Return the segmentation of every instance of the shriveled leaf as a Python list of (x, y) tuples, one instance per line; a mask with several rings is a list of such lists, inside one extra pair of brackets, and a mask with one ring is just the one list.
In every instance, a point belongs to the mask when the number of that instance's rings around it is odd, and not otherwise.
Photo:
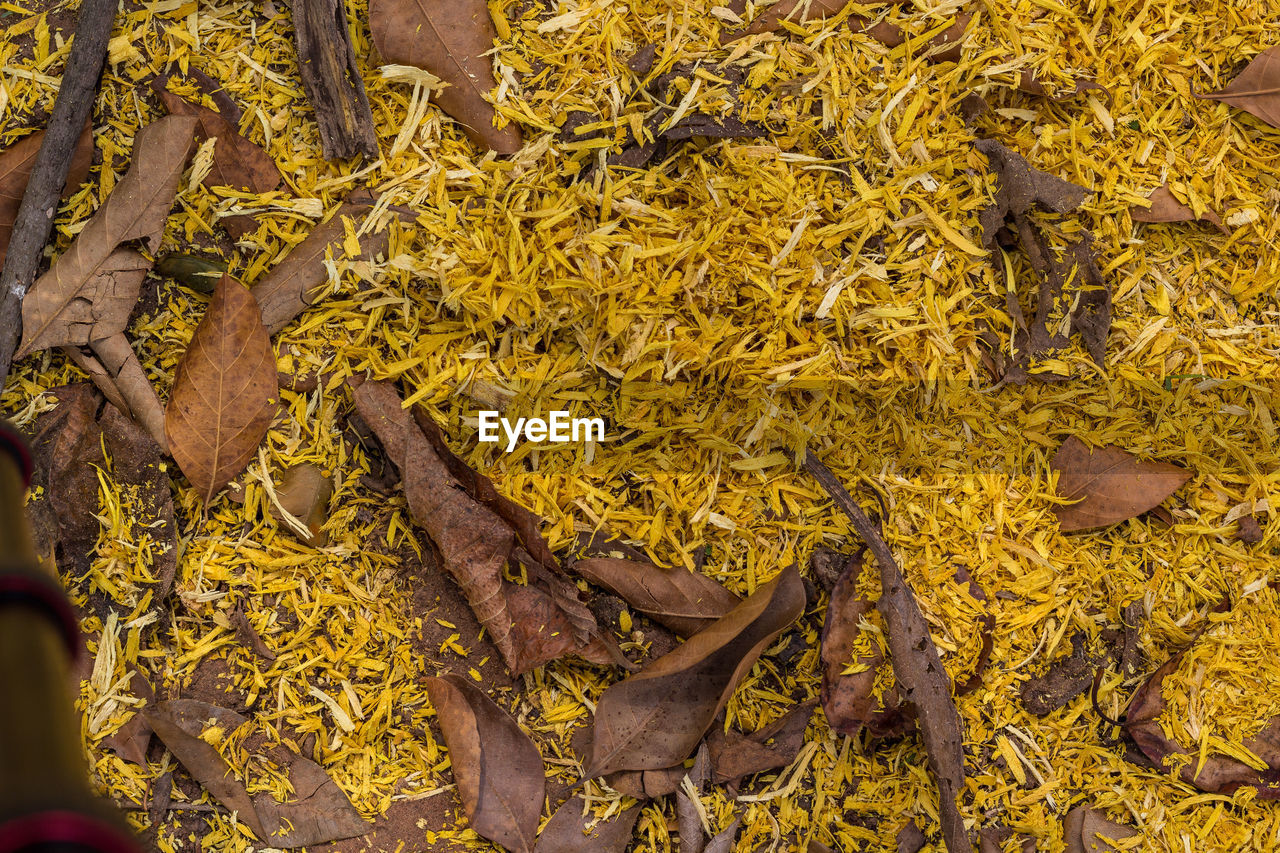
[(707, 844), (703, 853), (732, 853), (741, 825), (741, 818), (736, 817), (729, 826), (717, 833)]
[(619, 558), (597, 557), (577, 561), (572, 566), (573, 572), (617, 595), (633, 607), (683, 637), (689, 637), (734, 608), (740, 600), (711, 577), (679, 568), (661, 568), (651, 563)]
[(949, 679), (915, 598), (879, 530), (831, 471), (812, 453), (803, 460), (805, 467), (848, 516), (879, 565), (882, 591), (877, 606), (883, 617), (896, 680), (905, 701), (914, 708), (918, 725), (940, 793), (940, 819), (944, 841), (950, 853), (970, 853), (972, 847), (956, 802), (965, 778), (962, 723), (950, 690)]
[(558, 808), (539, 834), (535, 848), (536, 853), (624, 853), (630, 845), (635, 826), (640, 816), (641, 806), (637, 803), (605, 819), (596, 821), (589, 809), (584, 816), (585, 802), (579, 797), (575, 796)]
[(1180, 201), (1174, 196), (1167, 183), (1152, 192), (1148, 199), (1151, 203), (1150, 208), (1134, 207), (1130, 210), (1133, 221), (1151, 223), (1172, 223), (1202, 220), (1211, 223), (1226, 235), (1231, 233), (1217, 214), (1211, 210), (1205, 209), (1201, 215), (1197, 216), (1191, 207)]
[(158, 258), (153, 268), (154, 273), (163, 277), (170, 278), (182, 285), (200, 293), (211, 294), (222, 276), (228, 273), (229, 267), (226, 261), (194, 255), (178, 253), (169, 253)]
[(426, 680), (428, 695), (439, 719), (460, 797), (473, 829), (482, 836), (518, 853), (526, 853), (533, 849), (545, 792), (545, 773), (537, 747), (509, 715), (495, 704), (473, 683), (458, 675), (447, 675)]
[(802, 614), (805, 600), (804, 587), (794, 566), (787, 568), (728, 613), (671, 652), (649, 664), (642, 672), (607, 688), (597, 703), (591, 758), (585, 775), (594, 777), (622, 770), (657, 770), (675, 765), (691, 754), (738, 685), (770, 643)]
[(254, 832), (259, 839), (270, 847), (285, 849), (316, 845), (362, 835), (370, 828), (340, 789), (318, 764), (282, 746), (268, 752), (270, 759), (286, 770), (292, 792), (290, 802), (278, 802), (269, 792), (251, 796), (216, 749), (200, 737), (207, 729), (217, 727), (225, 737), (249, 721), (234, 711), (196, 700), (179, 699), (163, 702), (142, 712), (154, 732), (191, 775)]
[[(324, 294), (325, 289), (331, 282), (325, 260), (328, 253), (333, 261), (340, 261), (347, 220), (368, 212), (374, 201), (371, 195), (353, 193), (326, 222), (314, 228), (308, 236), (265, 276), (254, 285), (253, 293), (261, 308), (263, 323), (270, 335), (275, 335)], [(350, 261), (372, 258), (386, 250), (388, 233), (384, 230), (359, 237), (360, 255), (345, 257)]]
[(1077, 78), (1071, 89), (1059, 89), (1051, 93), (1041, 80), (1030, 70), (1024, 70), (1021, 74), (1017, 85), (1020, 90), (1034, 95), (1047, 98), (1052, 101), (1063, 101), (1082, 93), (1092, 91), (1100, 91), (1109, 103), (1113, 98), (1110, 90), (1094, 81), (1087, 78)]
[[(0, 267), (3, 266), (14, 223), (37, 155), (44, 138), (44, 131), (39, 131), (22, 139), (0, 152)], [(63, 195), (76, 191), (84, 181), (90, 169), (94, 147), (91, 127), (86, 127), (74, 150)]]
[(1105, 364), (1105, 348), (1111, 320), (1111, 294), (1096, 263), (1092, 235), (1086, 230), (1059, 255), (1030, 215), (1033, 205), (1054, 213), (1067, 213), (1082, 205), (1088, 190), (1032, 167), (1022, 156), (992, 139), (979, 139), (974, 146), (985, 155), (998, 179), (993, 203), (979, 213), (984, 247), (990, 250), (999, 276), (1008, 279), (1010, 267), (1004, 260), (1004, 249), (1020, 243), (1039, 281), (1036, 288), (1035, 312), (1030, 322), (1025, 317), (1015, 281), (1005, 280), (1006, 308), (1013, 320), (1014, 361), (997, 367), (1000, 380), (1021, 383), (1032, 377), (1043, 380), (1060, 380), (1068, 377), (1035, 369), (1036, 363), (1067, 348), (1073, 335), (1079, 335), (1092, 360), (1101, 367)]
[(1064, 820), (1064, 837), (1067, 853), (1112, 853), (1112, 851), (1134, 849), (1127, 845), (1117, 845), (1110, 842), (1120, 842), (1142, 834), (1133, 828), (1119, 824), (1108, 819), (1101, 812), (1084, 805), (1080, 805), (1070, 811)]
[(222, 186), (255, 193), (266, 193), (278, 188), (284, 179), (273, 159), (261, 148), (240, 134), (235, 126), (219, 113), (188, 101), (160, 86), (155, 89), (169, 114), (194, 118), (197, 122), (196, 133), (201, 141), (216, 137), (212, 167), (202, 182), (207, 187)]
[[(144, 715), (138, 710), (114, 733), (103, 740), (103, 744), (114, 751), (123, 759), (141, 767), (146, 767), (146, 755), (150, 744), (152, 731)], [(144, 674), (135, 671), (131, 673), (126, 689), (145, 703), (144, 708), (155, 703), (154, 692), (150, 683)]]
[(896, 837), (896, 853), (918, 853), (925, 845), (927, 841), (922, 831), (915, 821), (908, 821), (899, 831)]
[[(854, 659), (854, 650), (862, 632), (861, 623), (875, 608), (875, 601), (858, 593), (857, 586), (862, 569), (862, 556), (858, 554), (850, 558), (832, 591), (821, 636), (821, 658), (823, 669), (821, 694), (824, 713), (831, 727), (840, 734), (855, 735), (865, 727), (876, 737), (899, 734), (911, 727), (911, 712), (904, 707), (896, 684), (886, 688), (883, 696), (875, 697), (873, 689), (877, 673), (885, 658), (874, 644), (868, 653)], [(852, 662), (859, 671), (846, 675), (845, 670)]]
[(423, 68), (449, 84), (433, 97), (441, 109), (457, 120), (474, 143), (502, 154), (511, 154), (520, 150), (523, 144), (518, 126), (510, 123), (501, 128), (494, 126), (496, 111), (485, 97), (495, 86), (493, 67), (488, 53), (493, 49), (496, 35), (485, 0), (458, 0), (448, 3), (431, 3), (426, 0), (371, 0), (369, 14), (372, 39), (380, 54), (387, 62)]
[(248, 464), (265, 435), (276, 410), (278, 378), (273, 351), (254, 296), (236, 280), (226, 275), (219, 282), (207, 310), (177, 368), (173, 389), (166, 411), (166, 430), (172, 456), (206, 503)]
[(1088, 689), (1092, 682), (1097, 668), (1102, 662), (1099, 658), (1088, 653), (1086, 636), (1078, 633), (1071, 638), (1072, 651), (1052, 662), (1043, 674), (1032, 676), (1020, 686), (1021, 702), (1029, 712), (1037, 716), (1045, 716), (1065, 706)]
[(712, 780), (717, 784), (735, 784), (746, 776), (789, 766), (796, 758), (804, 744), (804, 735), (817, 702), (811, 701), (801, 704), (767, 726), (746, 736), (733, 729), (725, 733), (715, 726), (706, 739), (712, 768)]
[[(676, 791), (676, 809), (679, 840), (679, 853), (703, 853), (707, 841), (698, 808), (686, 787), (683, 786)], [(694, 794), (698, 793), (695, 789)]]
[(1273, 46), (1259, 53), (1247, 67), (1224, 88), (1197, 97), (1213, 99), (1248, 112), (1273, 127), (1280, 128), (1280, 46)]
[(333, 493), (333, 482), (320, 466), (313, 463), (301, 463), (287, 468), (276, 491), (280, 507), (294, 518), (302, 522), (306, 530), (299, 530), (287, 522), (283, 514), (273, 504), (271, 511), (274, 518), (301, 539), (321, 547), (327, 544), (328, 538), (322, 527), (328, 516), (329, 503)]
[(130, 169), (67, 250), (33, 286), (22, 302), (23, 339), (16, 358), (49, 347), (67, 345), (80, 346), (123, 331), (138, 297), (141, 283), (152, 263), (138, 251), (125, 245), (138, 240), (152, 252), (157, 250), (194, 138), (195, 119), (168, 116), (143, 128), (136, 136)]
[[(616, 645), (600, 629), (590, 611), (578, 600), (576, 587), (567, 581), (538, 530), (538, 519), (522, 507), (498, 494), (489, 480), (470, 469), (444, 447), (435, 425), (404, 410), (395, 388), (387, 382), (365, 382), (351, 392), (360, 417), (373, 430), (390, 460), (399, 469), (412, 516), (439, 549), (445, 570), (456, 580), (513, 674), (519, 674), (570, 653), (595, 663), (626, 663)], [(528, 585), (515, 584), (502, 576), (507, 561), (527, 556), (521, 563), (529, 579)]]
[(1131, 454), (1112, 445), (1092, 450), (1072, 435), (1060, 446), (1051, 463), (1052, 469), (1059, 472), (1057, 495), (1076, 503), (1055, 505), (1054, 510), (1063, 533), (1109, 526), (1134, 517), (1157, 506), (1191, 478), (1191, 471), (1169, 463), (1139, 460)]
[[(751, 35), (776, 31), (782, 28), (784, 21), (803, 23), (833, 18), (850, 5), (848, 0), (781, 0), (759, 12), (746, 29), (723, 32), (720, 42), (725, 43)], [(890, 47), (902, 44), (906, 36), (898, 26), (883, 20), (874, 22), (863, 16), (850, 14), (845, 22), (853, 32), (865, 32), (873, 38)], [(729, 8), (740, 15), (745, 12), (746, 0), (731, 0)]]
[(167, 439), (164, 427), (164, 408), (127, 335), (121, 331), (92, 341), (89, 348), (67, 347), (62, 348), (80, 368), (86, 372), (107, 398), (132, 420), (144, 429), (161, 449), (167, 452)]

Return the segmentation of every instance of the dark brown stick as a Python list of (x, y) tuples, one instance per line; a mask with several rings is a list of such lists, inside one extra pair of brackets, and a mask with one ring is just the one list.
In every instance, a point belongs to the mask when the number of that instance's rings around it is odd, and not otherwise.
[(293, 15), (300, 72), (305, 91), (318, 120), (323, 155), (326, 159), (347, 158), (361, 154), (373, 158), (380, 155), (370, 107), (357, 64), (342, 0), (293, 0)]
[(75, 35), (49, 123), (16, 218), (0, 281), (0, 387), (7, 377), (21, 333), (21, 302), (35, 279), (41, 255), (52, 231), (53, 221), (71, 164), (73, 152), (89, 117), (96, 95), (118, 0), (84, 0), (80, 8)]
[(951, 685), (916, 600), (880, 531), (831, 471), (813, 453), (807, 453), (804, 466), (849, 517), (855, 530), (871, 551), (880, 569), (882, 593), (877, 606), (883, 617), (895, 676), (906, 700), (916, 708), (918, 725), (940, 793), (939, 815), (946, 849), (952, 853), (971, 853), (972, 847), (956, 802), (964, 783), (963, 733), (960, 718), (951, 694)]

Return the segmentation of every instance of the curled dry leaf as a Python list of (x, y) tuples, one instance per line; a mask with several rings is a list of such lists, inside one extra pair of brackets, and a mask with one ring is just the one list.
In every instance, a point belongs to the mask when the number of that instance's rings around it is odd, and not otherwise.
[(1259, 759), (1265, 768), (1254, 767), (1236, 758), (1214, 751), (1201, 755), (1187, 750), (1166, 734), (1159, 720), (1166, 707), (1162, 692), (1164, 679), (1178, 668), (1189, 646), (1158, 669), (1135, 691), (1124, 717), (1124, 730), (1147, 758), (1158, 768), (1165, 770), (1178, 767), (1179, 778), (1205, 792), (1228, 795), (1243, 787), (1253, 787), (1261, 800), (1280, 800), (1280, 716), (1274, 717), (1256, 734), (1239, 744)]
[(329, 503), (333, 493), (333, 482), (321, 467), (313, 463), (300, 463), (286, 469), (276, 490), (280, 507), (305, 525), (308, 535), (288, 524), (279, 510), (273, 505), (271, 509), (272, 515), (298, 537), (319, 547), (326, 545), (329, 537), (321, 528), (328, 516)]
[(965, 778), (962, 724), (951, 693), (949, 680), (914, 596), (879, 530), (831, 471), (812, 453), (803, 460), (805, 467), (848, 516), (879, 565), (882, 593), (877, 605), (883, 617), (896, 680), (905, 701), (913, 707), (940, 793), (940, 819), (945, 844), (951, 853), (970, 853), (972, 847), (956, 802)]
[(1031, 677), (1020, 686), (1020, 694), (1023, 706), (1035, 716), (1045, 716), (1067, 705), (1074, 699), (1089, 689), (1098, 666), (1102, 663), (1101, 659), (1088, 653), (1087, 638), (1083, 633), (1077, 633), (1071, 637), (1072, 652), (1052, 662), (1043, 674)]
[(518, 853), (527, 853), (533, 849), (545, 793), (545, 773), (538, 749), (511, 717), (468, 680), (457, 674), (426, 679), (428, 695), (439, 719), (460, 797), (473, 829), (482, 836)]
[(1229, 235), (1231, 231), (1224, 224), (1218, 214), (1206, 208), (1201, 215), (1197, 216), (1191, 207), (1180, 201), (1174, 196), (1167, 183), (1152, 192), (1148, 199), (1151, 203), (1149, 208), (1135, 207), (1131, 208), (1131, 217), (1135, 222), (1156, 223), (1170, 223), (1196, 221), (1200, 220), (1209, 222), (1215, 226), (1223, 233)]
[(1064, 837), (1067, 853), (1109, 853), (1113, 851), (1135, 849), (1127, 845), (1116, 845), (1111, 842), (1122, 842), (1127, 839), (1140, 835), (1138, 831), (1130, 827), (1119, 824), (1108, 819), (1100, 812), (1082, 804), (1071, 810), (1064, 820)]
[(474, 143), (502, 154), (511, 154), (520, 150), (523, 143), (519, 127), (510, 123), (498, 129), (493, 123), (498, 114), (485, 96), (495, 85), (490, 53), (497, 37), (485, 0), (459, 0), (449, 3), (428, 3), (423, 0), (371, 0), (369, 13), (372, 39), (382, 57), (391, 63), (418, 67), (430, 72), (449, 84), (433, 97), (441, 109), (457, 120)]
[(649, 664), (643, 671), (607, 688), (597, 703), (591, 753), (585, 775), (595, 777), (623, 770), (658, 770), (676, 765), (691, 754), (742, 679), (771, 642), (802, 614), (805, 598), (803, 584), (794, 566), (787, 568), (730, 611), (671, 652)]
[(1224, 88), (1196, 96), (1212, 99), (1246, 111), (1273, 127), (1280, 128), (1280, 46), (1274, 46), (1259, 53), (1245, 69)]
[[(0, 153), (0, 267), (3, 266), (16, 217), (38, 152), (44, 138), (44, 131), (39, 131), (21, 139)], [(90, 169), (94, 147), (91, 127), (86, 127), (78, 141), (74, 151), (63, 196), (79, 188), (86, 178)]]
[(1072, 89), (1060, 89), (1053, 93), (1049, 92), (1045, 85), (1037, 77), (1034, 71), (1024, 70), (1020, 76), (1017, 86), (1020, 90), (1037, 96), (1044, 97), (1056, 102), (1066, 100), (1087, 91), (1099, 91), (1104, 94), (1109, 104), (1113, 98), (1110, 90), (1095, 81), (1085, 78), (1075, 79)]
[(679, 568), (661, 568), (651, 563), (619, 558), (600, 557), (580, 560), (572, 564), (572, 571), (589, 581), (617, 595), (630, 605), (682, 637), (689, 637), (733, 609), (740, 602), (737, 597), (711, 577)]
[(625, 853), (631, 842), (634, 828), (641, 814), (641, 805), (637, 803), (607, 818), (596, 821), (581, 797), (575, 796), (558, 808), (539, 834), (535, 848), (536, 853)]
[(144, 429), (162, 449), (167, 451), (167, 438), (164, 426), (164, 410), (145, 370), (125, 333), (117, 332), (92, 342), (91, 348), (64, 347), (63, 351), (69, 354), (77, 365), (84, 369), (108, 399)]
[[(1014, 361), (997, 369), (1000, 380), (1023, 384), (1029, 376), (1047, 380), (1068, 378), (1031, 370), (1032, 362), (1066, 349), (1072, 335), (1079, 335), (1093, 361), (1101, 367), (1105, 362), (1105, 348), (1111, 320), (1111, 295), (1094, 258), (1091, 233), (1082, 230), (1080, 239), (1058, 255), (1029, 214), (1033, 205), (1054, 213), (1066, 213), (1080, 207), (1088, 193), (1084, 188), (1031, 167), (1023, 157), (992, 139), (979, 139), (974, 146), (986, 156), (999, 181), (993, 203), (979, 213), (985, 248), (992, 251), (998, 274), (1009, 279), (1011, 266), (1003, 260), (1004, 247), (1020, 243), (1039, 279), (1034, 317), (1029, 325), (1018, 298), (1018, 289), (1012, 280), (1005, 281), (1006, 307), (1014, 322)], [(1064, 306), (1072, 306), (1064, 316)]]
[(1113, 445), (1092, 450), (1072, 435), (1062, 443), (1051, 462), (1051, 468), (1059, 473), (1056, 492), (1059, 496), (1075, 503), (1054, 505), (1054, 510), (1063, 533), (1108, 526), (1131, 518), (1156, 507), (1191, 478), (1191, 471), (1169, 463), (1139, 460), (1131, 454)]
[(285, 769), (293, 793), (291, 802), (277, 802), (269, 792), (251, 796), (216, 749), (201, 737), (207, 729), (217, 727), (225, 737), (249, 721), (231, 710), (195, 700), (178, 699), (160, 703), (142, 712), (148, 724), (169, 750), (197, 781), (251, 829), (259, 840), (271, 847), (284, 849), (316, 845), (362, 835), (370, 828), (340, 789), (319, 765), (284, 747), (271, 750), (266, 756)]
[(81, 346), (124, 331), (150, 263), (140, 252), (125, 245), (138, 240), (151, 252), (156, 252), (194, 137), (195, 120), (170, 116), (146, 126), (136, 136), (131, 167), (70, 246), (35, 283), (22, 302), (23, 338), (16, 357), (20, 358), (36, 350), (65, 345)]
[[(576, 654), (595, 664), (626, 663), (615, 643), (602, 632), (590, 612), (577, 598), (577, 588), (563, 577), (556, 560), (538, 531), (538, 518), (497, 493), (490, 481), (472, 470), (447, 450), (434, 423), (405, 411), (396, 390), (388, 383), (369, 381), (351, 392), (359, 415), (374, 432), (390, 460), (399, 470), (411, 513), (439, 550), (445, 570), (458, 582), (473, 610), (513, 673), (520, 674), (567, 654)], [(505, 579), (503, 567), (516, 560), (528, 575), (528, 586)]]
[(254, 296), (239, 282), (226, 275), (219, 282), (207, 310), (177, 368), (172, 394), (166, 412), (166, 429), (172, 456), (206, 503), (248, 464), (268, 429), (276, 410), (278, 378), (273, 351)]
[[(346, 221), (368, 211), (374, 203), (374, 198), (366, 193), (353, 193), (324, 223), (315, 227), (308, 236), (265, 276), (254, 285), (253, 292), (260, 306), (263, 323), (270, 335), (275, 335), (322, 296), (330, 277), (325, 261), (328, 253), (335, 262), (340, 259), (339, 251), (344, 244)], [(388, 240), (386, 229), (359, 237), (360, 254), (345, 257), (349, 261), (370, 259), (385, 251)]]

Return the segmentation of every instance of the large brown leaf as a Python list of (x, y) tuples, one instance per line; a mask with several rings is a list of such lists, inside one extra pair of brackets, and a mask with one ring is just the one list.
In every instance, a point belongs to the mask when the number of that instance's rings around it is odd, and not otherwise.
[[(253, 292), (261, 308), (263, 323), (270, 335), (275, 335), (318, 299), (329, 280), (329, 272), (325, 262), (326, 253), (331, 251), (333, 261), (338, 259), (345, 232), (344, 220), (369, 210), (374, 202), (372, 195), (354, 192), (327, 221), (313, 229), (308, 236), (265, 276), (254, 285)], [(359, 241), (361, 252), (359, 256), (348, 260), (370, 259), (384, 251), (389, 239), (385, 229), (376, 233), (363, 235)]]
[(805, 601), (804, 587), (794, 566), (788, 567), (725, 615), (664, 656), (650, 663), (642, 672), (607, 688), (597, 703), (591, 755), (586, 774), (592, 778), (622, 770), (657, 770), (677, 764), (690, 755), (741, 681), (770, 643), (801, 615)]
[(451, 674), (426, 680), (428, 695), (438, 717), (461, 799), (474, 831), (516, 853), (527, 853), (533, 849), (545, 792), (545, 771), (537, 748), (511, 717), (466, 678)]
[[(11, 235), (21, 201), (45, 133), (40, 131), (23, 138), (0, 153), (0, 268), (3, 265)], [(65, 188), (64, 195), (78, 189), (88, 175), (93, 155), (93, 137), (91, 127), (86, 127), (74, 150)]]
[(732, 610), (740, 600), (720, 584), (708, 576), (678, 568), (662, 568), (650, 563), (619, 558), (597, 557), (576, 561), (572, 566), (572, 571), (589, 581), (612, 592), (637, 609), (682, 637), (689, 637)]
[(1114, 445), (1092, 450), (1072, 435), (1060, 446), (1051, 463), (1052, 469), (1059, 472), (1057, 495), (1077, 503), (1055, 505), (1054, 510), (1063, 533), (1108, 526), (1131, 518), (1156, 507), (1191, 478), (1191, 471), (1169, 463), (1140, 460)]
[(1224, 88), (1197, 96), (1216, 100), (1246, 111), (1273, 127), (1280, 128), (1280, 46), (1274, 46), (1259, 53), (1245, 69)]
[(22, 302), (23, 340), (15, 357), (21, 358), (35, 350), (64, 345), (80, 346), (123, 331), (138, 297), (141, 283), (152, 262), (127, 244), (139, 240), (151, 253), (156, 251), (194, 139), (195, 119), (169, 116), (147, 126), (137, 133), (132, 155), (132, 165), (105, 202), (69, 247), (35, 283)]
[(151, 729), (192, 776), (251, 829), (257, 837), (269, 847), (285, 849), (323, 844), (330, 841), (364, 835), (371, 827), (360, 816), (345, 795), (319, 765), (284, 747), (271, 750), (266, 756), (286, 770), (293, 793), (290, 802), (277, 802), (269, 792), (251, 796), (219, 752), (200, 736), (208, 729), (217, 726), (226, 737), (249, 721), (232, 710), (195, 700), (178, 699), (159, 703), (140, 712)]
[[(601, 632), (591, 612), (578, 600), (576, 587), (563, 577), (557, 563), (537, 529), (537, 519), (527, 510), (496, 494), (492, 484), (430, 439), (438, 430), (425, 418), (419, 422), (404, 409), (395, 388), (387, 382), (365, 382), (351, 392), (359, 415), (377, 436), (388, 457), (399, 470), (412, 515), (438, 548), (445, 570), (459, 583), (470, 605), (513, 673), (519, 674), (570, 653), (595, 663), (626, 663), (615, 643)], [(503, 567), (512, 559), (520, 563), (529, 578), (526, 586), (504, 578)]]
[(435, 96), (436, 104), (460, 123), (473, 142), (502, 154), (516, 153), (524, 144), (518, 127), (510, 123), (501, 129), (494, 126), (495, 109), (484, 97), (494, 86), (492, 65), (487, 53), (493, 49), (496, 35), (485, 0), (455, 0), (446, 4), (426, 0), (371, 0), (369, 12), (372, 39), (382, 57), (392, 63), (414, 66), (427, 70), (449, 84)]
[(637, 803), (608, 818), (599, 821), (588, 829), (588, 822), (594, 818), (589, 810), (584, 816), (584, 801), (579, 797), (575, 796), (558, 808), (539, 834), (535, 849), (536, 853), (624, 853), (630, 844), (635, 826), (641, 814), (641, 804)]
[(269, 336), (263, 326), (258, 306), (248, 288), (226, 275), (219, 281), (207, 311), (177, 369), (173, 389), (166, 411), (166, 429), (172, 456), (206, 503), (248, 464), (268, 429), (277, 407), (278, 375)]

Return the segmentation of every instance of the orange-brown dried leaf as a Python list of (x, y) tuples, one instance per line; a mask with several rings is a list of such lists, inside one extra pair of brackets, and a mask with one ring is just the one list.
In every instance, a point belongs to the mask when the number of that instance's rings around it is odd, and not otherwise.
[(1109, 820), (1100, 812), (1088, 806), (1082, 805), (1070, 810), (1064, 821), (1064, 837), (1067, 853), (1111, 853), (1115, 851), (1137, 849), (1126, 845), (1115, 845), (1110, 842), (1121, 842), (1141, 834), (1136, 830)]
[(388, 62), (422, 68), (449, 84), (433, 97), (441, 109), (458, 121), (473, 142), (504, 155), (520, 151), (523, 143), (518, 126), (510, 123), (501, 128), (493, 126), (497, 111), (484, 97), (494, 86), (494, 74), (489, 53), (493, 48), (497, 36), (485, 0), (457, 0), (447, 3), (434, 3), (427, 0), (371, 0), (369, 14), (372, 39), (379, 52)]
[(1149, 223), (1170, 223), (1194, 221), (1200, 220), (1210, 222), (1226, 235), (1231, 233), (1215, 211), (1206, 209), (1202, 215), (1197, 217), (1193, 209), (1175, 198), (1167, 183), (1152, 192), (1148, 198), (1151, 203), (1149, 208), (1134, 206), (1131, 210), (1131, 217), (1134, 221)]
[[(40, 147), (44, 137), (44, 131), (39, 131), (21, 139), (0, 153), (0, 268), (4, 262), (16, 217)], [(64, 196), (73, 192), (84, 182), (90, 169), (94, 147), (91, 127), (87, 126), (78, 141), (72, 157), (64, 192)]]
[(166, 411), (165, 425), (171, 454), (206, 503), (247, 466), (268, 429), (277, 407), (278, 377), (273, 351), (254, 296), (238, 281), (226, 275), (219, 281), (207, 310), (177, 368), (173, 389)]
[(597, 557), (576, 561), (571, 567), (574, 572), (589, 581), (610, 591), (635, 608), (682, 637), (689, 637), (733, 609), (739, 602), (739, 598), (709, 576), (679, 568), (661, 568), (651, 563), (619, 558)]
[(15, 356), (21, 358), (35, 350), (66, 345), (81, 346), (124, 330), (151, 261), (127, 244), (139, 240), (151, 253), (157, 250), (194, 138), (195, 119), (168, 116), (143, 128), (136, 137), (130, 169), (67, 250), (33, 286), (22, 302), (23, 340)]
[(533, 849), (545, 793), (545, 771), (537, 747), (509, 714), (500, 708), (476, 686), (465, 678), (453, 674), (426, 679), (427, 692), (440, 723), (460, 797), (473, 829), (482, 836), (516, 853), (527, 853)]
[[(363, 193), (353, 193), (327, 221), (315, 227), (307, 237), (253, 287), (253, 293), (260, 306), (264, 327), (274, 336), (321, 296), (329, 280), (329, 274), (324, 257), (331, 251), (333, 260), (338, 260), (345, 233), (344, 220), (369, 210), (374, 202), (373, 196)], [(388, 235), (385, 229), (375, 233), (359, 237), (361, 255), (347, 260), (369, 259), (384, 251), (388, 242)]]
[(1191, 478), (1191, 471), (1169, 463), (1139, 460), (1131, 454), (1113, 445), (1092, 450), (1072, 435), (1060, 446), (1051, 463), (1052, 469), (1059, 472), (1057, 495), (1076, 503), (1055, 505), (1054, 510), (1063, 533), (1109, 526), (1131, 518), (1156, 507)]
[(197, 122), (196, 133), (201, 141), (216, 137), (212, 167), (202, 182), (205, 187), (224, 186), (256, 193), (270, 192), (281, 185), (283, 178), (273, 159), (261, 148), (238, 132), (236, 127), (220, 114), (203, 106), (191, 103), (164, 88), (157, 88), (157, 93), (169, 114), (194, 118)]
[[(554, 558), (536, 529), (538, 521), (530, 512), (497, 495), (491, 483), (447, 452), (437, 448), (421, 427), (435, 428), (425, 419), (420, 422), (402, 407), (401, 398), (389, 383), (368, 381), (353, 390), (352, 395), (359, 415), (376, 434), (389, 459), (399, 470), (411, 513), (439, 550), (445, 570), (458, 582), (472, 608), (513, 673), (520, 674), (567, 654), (576, 654), (595, 664), (626, 663), (615, 643), (601, 632), (594, 618), (577, 597), (577, 589), (562, 576)], [(504, 579), (503, 570), (509, 560), (518, 560), (530, 579), (527, 586)]]
[(770, 643), (801, 615), (805, 601), (804, 587), (794, 566), (786, 569), (729, 612), (666, 655), (650, 663), (642, 672), (607, 688), (596, 706), (591, 755), (586, 774), (592, 778), (622, 770), (656, 770), (674, 766), (692, 753), (743, 678)]
[(1246, 111), (1273, 127), (1280, 128), (1280, 46), (1274, 46), (1259, 53), (1245, 69), (1224, 88), (1197, 96), (1216, 100)]

